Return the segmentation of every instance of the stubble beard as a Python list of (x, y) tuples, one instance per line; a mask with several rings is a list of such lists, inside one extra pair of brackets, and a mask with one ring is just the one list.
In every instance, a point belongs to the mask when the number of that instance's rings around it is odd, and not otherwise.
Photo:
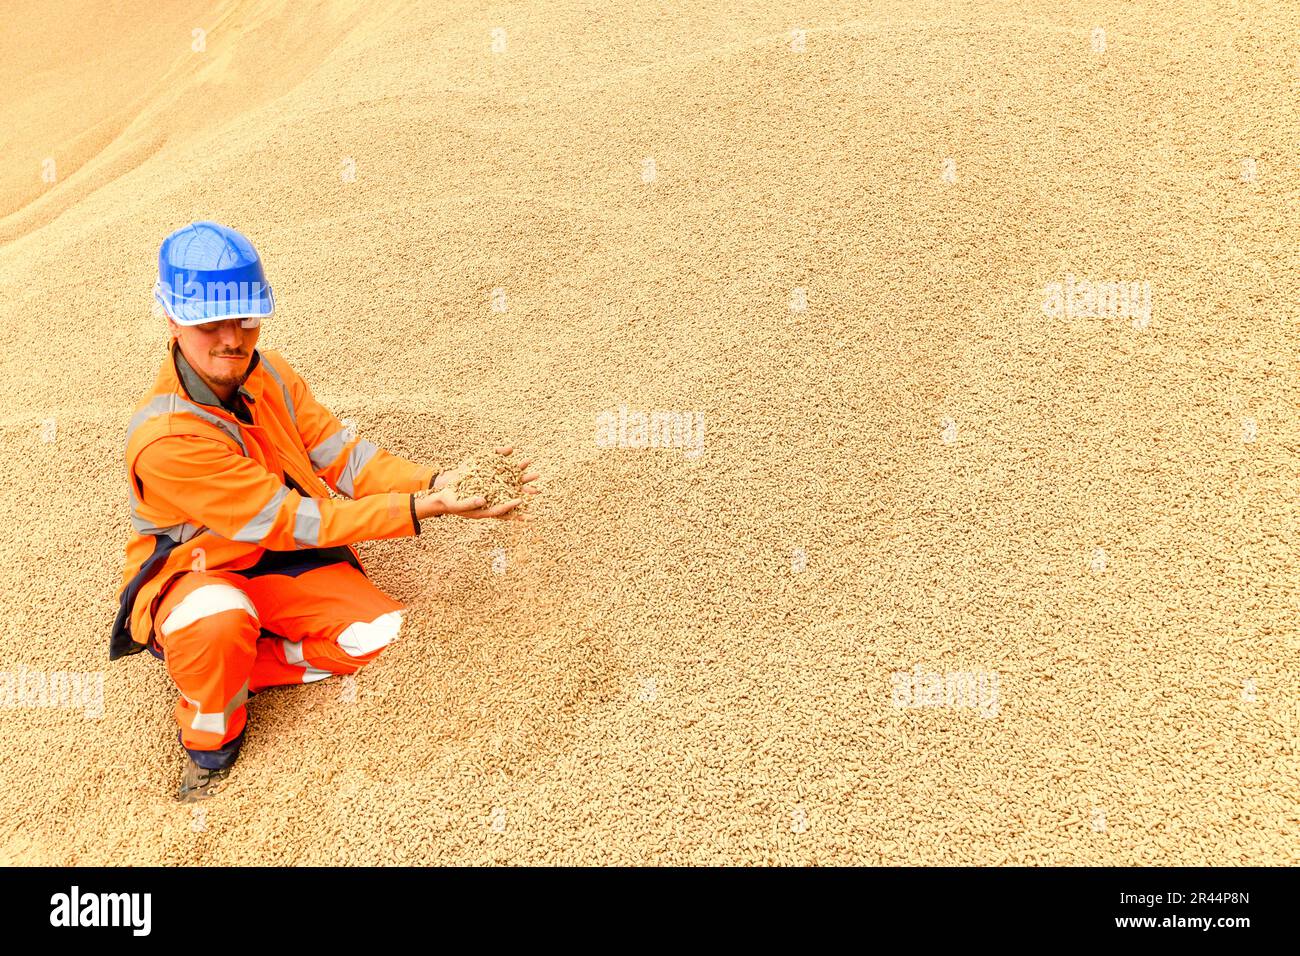
[(215, 368), (211, 375), (212, 380), (221, 385), (237, 385), (242, 382), (247, 372), (248, 362), (246, 358), (241, 360), (243, 364), (233, 363), (224, 358), (214, 357)]

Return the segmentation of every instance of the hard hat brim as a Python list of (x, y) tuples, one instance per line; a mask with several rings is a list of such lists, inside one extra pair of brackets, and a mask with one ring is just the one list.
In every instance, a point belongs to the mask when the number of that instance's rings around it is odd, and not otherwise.
[(153, 296), (170, 318), (179, 325), (197, 325), (221, 320), (270, 316), (274, 311), (274, 297), (270, 285), (263, 286), (257, 294), (241, 298), (208, 300), (200, 298), (187, 299), (174, 294), (173, 289), (159, 280), (155, 284)]

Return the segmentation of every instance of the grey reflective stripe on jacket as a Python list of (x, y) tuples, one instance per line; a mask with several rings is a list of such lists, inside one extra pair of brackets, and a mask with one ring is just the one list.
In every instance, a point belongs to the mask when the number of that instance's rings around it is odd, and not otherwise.
[(314, 470), (318, 472), (324, 470), (337, 459), (348, 442), (354, 436), (348, 428), (344, 428), (323, 440), (314, 448), (309, 451), (309, 457)]
[(296, 510), (293, 536), (296, 543), (303, 547), (317, 547), (319, 543), (321, 516), (319, 504), (313, 497), (302, 497)]
[(350, 452), (345, 466), (338, 480), (338, 489), (350, 498), (355, 498), (354, 489), (354, 483), (357, 475), (374, 456), (379, 451), (378, 446), (365, 439), (359, 439)]
[[(379, 449), (376, 445), (365, 439), (359, 439), (349, 453), (347, 460), (337, 482), (338, 490), (349, 497), (355, 499), (355, 478)], [(325, 439), (309, 451), (309, 457), (314, 470), (318, 472), (323, 471), (336, 461), (348, 443), (356, 437), (353, 428), (344, 428)]]
[(196, 525), (188, 522), (170, 526), (157, 526), (153, 525), (141, 516), (138, 509), (140, 503), (133, 488), (129, 488), (131, 519), (132, 525), (138, 533), (143, 534), (167, 537), (177, 543), (185, 543), (197, 535), (200, 531), (205, 530), (202, 525)]
[[(271, 530), (281, 507), (290, 492), (289, 488), (282, 485), (273, 494), (265, 506), (243, 527), (237, 531), (232, 540), (249, 543), (259, 543)], [(301, 496), (295, 512), (293, 536), (295, 543), (302, 547), (315, 547), (319, 545), (321, 514), (318, 502), (312, 497)]]
[(151, 419), (163, 415), (175, 413), (183, 413), (190, 414), (218, 427), (237, 442), (243, 454), (247, 456), (247, 450), (237, 425), (221, 418), (205, 410), (200, 406), (173, 393), (154, 397), (132, 417), (127, 430), (126, 442), (128, 447), (132, 436), (136, 429)]
[(243, 527), (236, 532), (231, 540), (250, 543), (258, 543), (267, 535), (273, 526), (277, 514), (282, 503), (289, 493), (289, 489), (282, 484), (273, 494), (265, 506)]
[(279, 386), (283, 394), (285, 402), (290, 414), (291, 420), (296, 426), (296, 410), (289, 389), (279, 373), (269, 361), (264, 360), (259, 363), (271, 376)]

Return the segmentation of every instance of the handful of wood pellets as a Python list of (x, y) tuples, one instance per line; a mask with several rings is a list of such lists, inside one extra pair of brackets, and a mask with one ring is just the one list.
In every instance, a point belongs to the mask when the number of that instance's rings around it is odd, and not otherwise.
[(488, 508), (521, 498), (521, 503), (515, 508), (515, 512), (526, 511), (528, 501), (522, 490), (523, 469), (514, 464), (511, 458), (493, 453), (469, 458), (455, 469), (461, 473), (461, 477), (455, 482), (437, 490), (429, 489), (415, 493), (416, 498), (452, 489), (457, 499), (483, 497)]

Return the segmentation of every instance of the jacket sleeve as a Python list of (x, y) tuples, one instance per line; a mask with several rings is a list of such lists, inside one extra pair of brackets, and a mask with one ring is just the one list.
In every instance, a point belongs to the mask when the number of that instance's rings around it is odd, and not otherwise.
[(142, 488), (142, 502), (212, 530), (223, 537), (277, 551), (344, 545), (366, 540), (412, 536), (420, 533), (411, 495), (396, 493), (375, 494), (352, 501), (305, 497), (290, 488), (258, 462), (242, 455), (219, 439), (188, 435), (172, 435), (157, 439), (144, 448), (136, 458), (135, 471)]
[(305, 381), (283, 362), (288, 371), (285, 384), (290, 390), (298, 430), (316, 474), (338, 493), (356, 499), (385, 492), (413, 493), (431, 487), (437, 473), (435, 468), (421, 465), (386, 451), (356, 434), (354, 429), (345, 427), (327, 408), (317, 401)]

